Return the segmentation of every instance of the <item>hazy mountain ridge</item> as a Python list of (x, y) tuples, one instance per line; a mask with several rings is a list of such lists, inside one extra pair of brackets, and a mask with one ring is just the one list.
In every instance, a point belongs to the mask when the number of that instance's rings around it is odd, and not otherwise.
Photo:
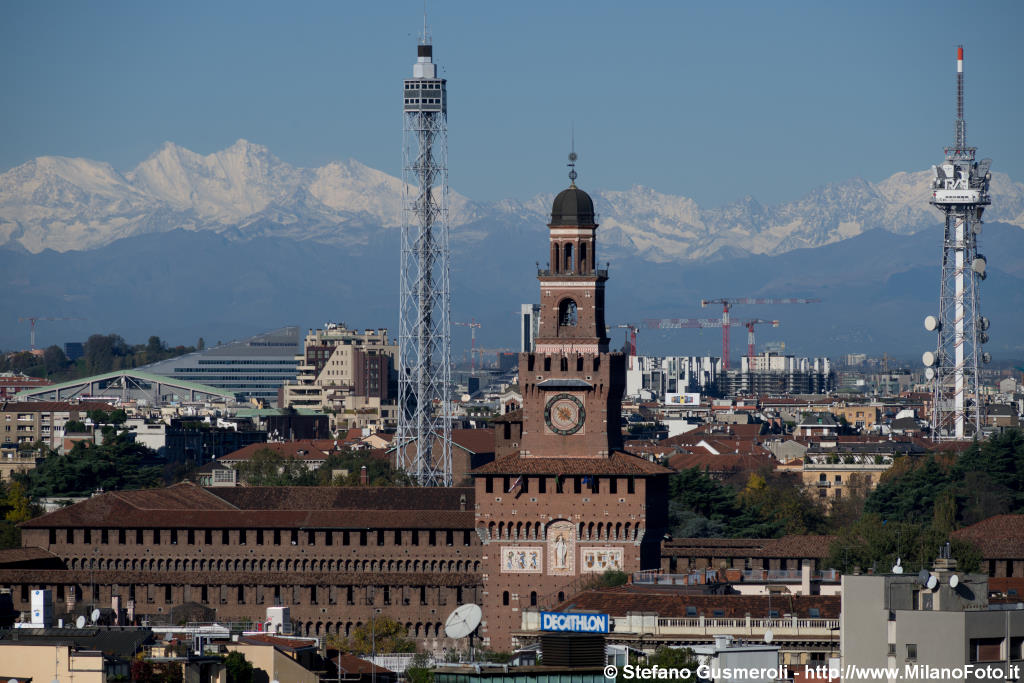
[[(99, 248), (126, 237), (180, 229), (213, 232), (234, 240), (273, 237), (342, 245), (367, 244), (372, 232), (401, 225), (402, 181), (351, 159), (312, 169), (297, 168), (275, 157), (266, 147), (240, 140), (227, 149), (204, 156), (169, 142), (131, 171), (122, 174), (108, 164), (84, 159), (42, 156), (0, 175), (0, 246), (20, 247), (37, 254), (47, 248), (60, 252)], [(721, 207), (703, 208), (690, 198), (662, 193), (638, 185), (624, 191), (592, 190), (601, 225), (602, 244), (613, 255), (635, 255), (647, 261), (670, 262), (730, 258), (738, 254), (778, 254), (836, 243), (875, 229), (906, 235), (939, 223), (939, 213), (927, 204), (930, 171), (897, 173), (876, 184), (858, 178), (816, 188), (797, 201), (766, 207), (751, 196)], [(522, 200), (474, 202), (452, 191), (449, 204), (452, 229), (465, 240), (483, 240), (491, 225), (521, 224), (528, 231), (544, 227), (553, 192)], [(1024, 228), (1024, 185), (994, 172), (993, 205), (985, 217)]]

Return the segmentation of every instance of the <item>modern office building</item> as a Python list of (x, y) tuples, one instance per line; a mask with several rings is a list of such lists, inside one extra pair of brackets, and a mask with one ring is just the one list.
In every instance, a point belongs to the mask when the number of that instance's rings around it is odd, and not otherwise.
[(241, 400), (257, 399), (276, 406), (279, 389), (282, 384), (296, 379), (298, 362), (295, 357), (301, 350), (298, 326), (288, 326), (243, 340), (220, 344), (212, 348), (159, 362), (140, 368), (150, 373), (233, 391)]

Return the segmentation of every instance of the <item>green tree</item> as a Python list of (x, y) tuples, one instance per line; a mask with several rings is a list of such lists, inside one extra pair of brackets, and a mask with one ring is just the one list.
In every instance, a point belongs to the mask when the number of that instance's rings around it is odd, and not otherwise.
[(853, 525), (840, 531), (830, 547), (826, 566), (848, 572), (859, 566), (864, 571), (873, 567), (880, 571), (888, 571), (898, 558), (905, 570), (912, 571), (931, 567), (941, 547), (949, 540), (952, 553), (961, 571), (976, 571), (980, 565), (981, 555), (972, 544), (951, 537), (929, 525), (881, 519), (877, 514), (869, 513)]
[(62, 349), (56, 345), (51, 345), (44, 350), (43, 357), (44, 372), (48, 376), (56, 372), (63, 370), (68, 364), (68, 360)]
[(155, 453), (141, 444), (134, 443), (125, 433), (114, 436), (99, 446), (80, 441), (64, 456), (51, 450), (35, 469), (22, 473), (15, 474), (14, 478), (24, 484), (28, 495), (34, 498), (60, 496), (86, 496), (98, 489), (115, 490), (146, 488), (162, 484), (162, 468), (156, 461)]
[(430, 659), (428, 655), (424, 653), (417, 653), (413, 658), (405, 673), (409, 683), (433, 683), (434, 679), (434, 675), (433, 670), (430, 666)]
[(358, 655), (366, 655), (374, 651), (378, 653), (411, 653), (416, 651), (415, 643), (407, 637), (407, 630), (402, 624), (388, 616), (377, 616), (368, 623), (354, 629), (350, 638), (340, 641), (334, 641), (339, 645), (341, 650)]
[(594, 576), (588, 581), (581, 586), (581, 590), (589, 590), (614, 587), (626, 584), (629, 580), (629, 575), (622, 571), (612, 569), (608, 569), (602, 573)]
[(248, 661), (242, 653), (237, 651), (233, 651), (227, 655), (224, 661), (227, 674), (228, 683), (253, 683), (254, 673), (254, 668), (252, 663)]

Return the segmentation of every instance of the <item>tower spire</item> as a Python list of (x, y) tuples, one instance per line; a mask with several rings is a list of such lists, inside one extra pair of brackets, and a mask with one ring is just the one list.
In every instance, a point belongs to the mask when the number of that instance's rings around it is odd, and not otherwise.
[(431, 38), (429, 33), (427, 17), (427, 2), (424, 0), (423, 7), (423, 29), (421, 37), (421, 45), (431, 45)]
[(959, 45), (957, 49), (957, 98), (956, 105), (957, 109), (956, 113), (957, 115), (955, 127), (955, 146), (957, 151), (963, 151), (966, 147), (966, 126), (963, 113), (964, 96), (963, 81), (963, 46)]
[(568, 156), (569, 162), (567, 165), (570, 169), (569, 176), (571, 182), (570, 187), (572, 188), (576, 188), (575, 181), (578, 176), (575, 167), (575, 163), (578, 157), (574, 149), (574, 124), (571, 128), (571, 139), (570, 152)]

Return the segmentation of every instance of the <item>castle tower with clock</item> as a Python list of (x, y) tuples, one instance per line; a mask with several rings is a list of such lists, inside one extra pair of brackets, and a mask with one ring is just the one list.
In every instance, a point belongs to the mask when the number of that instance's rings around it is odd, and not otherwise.
[(596, 268), (597, 225), (592, 198), (575, 185), (576, 173), (572, 168), (569, 187), (555, 196), (549, 226), (549, 267), (538, 272), (541, 306), (534, 351), (519, 354), (519, 379), (523, 400), (522, 417), (498, 424), (496, 460), (473, 471), (476, 490), (476, 527), (483, 543), (484, 616), (480, 632), (489, 648), (504, 650), (517, 646), (525, 612), (554, 609), (590, 578), (609, 570), (628, 572), (657, 567), (667, 519), (667, 469), (622, 451), (621, 401), (625, 383), (625, 355), (610, 351), (605, 324), (605, 287), (609, 272)]

